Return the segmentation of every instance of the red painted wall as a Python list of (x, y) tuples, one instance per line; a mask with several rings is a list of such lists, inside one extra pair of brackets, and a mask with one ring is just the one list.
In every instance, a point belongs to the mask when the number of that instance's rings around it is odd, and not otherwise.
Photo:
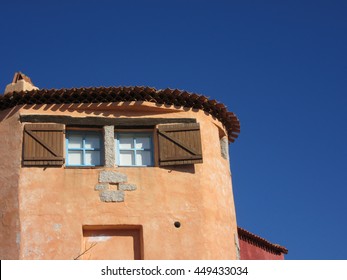
[(284, 260), (284, 255), (282, 254), (278, 255), (266, 250), (266, 249), (256, 246), (245, 241), (240, 239), (239, 241), (240, 249), (240, 259), (243, 260)]

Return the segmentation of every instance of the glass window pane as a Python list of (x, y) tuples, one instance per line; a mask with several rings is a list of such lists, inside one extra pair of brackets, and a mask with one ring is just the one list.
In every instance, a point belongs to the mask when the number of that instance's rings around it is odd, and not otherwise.
[(133, 138), (131, 137), (124, 136), (120, 136), (119, 139), (119, 149), (132, 149), (133, 147)]
[(133, 152), (131, 151), (120, 151), (119, 158), (119, 165), (134, 165), (134, 159)]
[(88, 149), (100, 149), (100, 137), (97, 135), (86, 135), (85, 140), (85, 148)]
[(70, 135), (68, 138), (68, 148), (82, 148), (82, 140), (83, 140), (82, 136), (76, 135)]
[(101, 165), (100, 152), (101, 151), (86, 151), (85, 154), (85, 165), (94, 165), (96, 166)]
[(136, 149), (150, 149), (151, 145), (150, 141), (150, 137), (146, 137), (145, 136), (141, 137), (136, 137)]
[(82, 165), (82, 151), (69, 151), (68, 154), (68, 165)]
[(148, 166), (152, 165), (151, 158), (151, 152), (149, 151), (136, 151), (136, 164), (139, 165), (144, 165)]

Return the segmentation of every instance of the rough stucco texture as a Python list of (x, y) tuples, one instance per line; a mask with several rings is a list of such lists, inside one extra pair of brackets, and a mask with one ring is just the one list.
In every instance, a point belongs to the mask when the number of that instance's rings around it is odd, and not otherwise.
[(21, 138), (22, 140), (21, 124), (17, 121), (18, 117), (15, 110), (7, 110), (0, 113), (0, 118), (1, 122), (0, 129), (0, 153), (1, 157), (0, 166), (0, 219), (0, 259), (19, 259), (19, 254), (21, 237), (20, 232), (19, 207), (18, 200), (18, 185), (21, 160)]
[[(9, 135), (6, 146), (1, 145), (1, 156), (7, 155), (7, 159), (8, 169), (2, 170), (1, 177), (8, 185), (1, 188), (1, 211), (11, 216), (8, 228), (1, 232), (1, 244), (8, 244), (1, 247), (3, 258), (36, 259), (73, 259), (82, 253), (85, 247), (81, 245), (84, 226), (91, 226), (96, 229), (100, 226), (130, 226), (135, 225), (141, 227), (141, 256), (145, 259), (237, 259), (234, 236), (237, 231), (229, 163), (221, 156), (219, 131), (220, 123), (204, 112), (141, 102), (140, 104), (112, 104), (103, 112), (101, 106), (97, 113), (87, 108), (74, 111), (67, 105), (51, 106), (46, 105), (21, 108), (21, 114), (50, 114), (82, 117), (95, 115), (113, 118), (118, 117), (194, 118), (200, 123), (203, 154), (203, 164), (171, 167), (138, 167), (134, 168), (116, 167), (88, 169), (64, 168), (22, 168), (18, 179), (18, 169), (20, 165), (22, 128), (17, 115), (11, 117), (1, 123), (1, 132)], [(100, 194), (106, 200), (121, 197), (122, 182), (136, 186), (136, 191), (126, 191), (124, 202), (108, 203), (101, 201)], [(106, 183), (110, 188), (106, 190), (94, 190), (99, 183)], [(110, 250), (106, 255), (111, 257), (112, 247), (104, 246)], [(173, 224), (178, 221), (182, 224), (178, 229)], [(16, 150), (13, 154), (8, 155), (10, 149)]]

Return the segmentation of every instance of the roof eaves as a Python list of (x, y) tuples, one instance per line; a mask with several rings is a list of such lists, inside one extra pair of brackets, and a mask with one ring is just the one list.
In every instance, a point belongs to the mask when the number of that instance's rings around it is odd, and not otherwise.
[(4, 110), (18, 105), (31, 104), (60, 104), (83, 103), (125, 102), (130, 101), (146, 101), (161, 104), (180, 106), (202, 110), (210, 114), (223, 123), (227, 131), (229, 141), (234, 142), (240, 132), (240, 122), (234, 113), (228, 112), (225, 105), (214, 100), (209, 100), (206, 96), (175, 89), (170, 89), (158, 90), (148, 87), (90, 87), (88, 88), (52, 89), (43, 89), (30, 91), (12, 92), (0, 97), (0, 110)]
[(284, 247), (277, 244), (274, 244), (265, 239), (246, 230), (240, 227), (238, 227), (238, 234), (240, 239), (257, 246), (268, 250), (276, 254), (282, 254), (280, 253), (286, 254), (288, 253), (288, 249)]

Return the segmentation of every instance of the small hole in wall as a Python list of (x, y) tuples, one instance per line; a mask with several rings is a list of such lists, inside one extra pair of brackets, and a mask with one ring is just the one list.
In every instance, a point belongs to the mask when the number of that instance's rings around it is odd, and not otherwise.
[(177, 228), (180, 228), (181, 227), (181, 223), (179, 221), (175, 221), (177, 222), (174, 222), (174, 226)]

